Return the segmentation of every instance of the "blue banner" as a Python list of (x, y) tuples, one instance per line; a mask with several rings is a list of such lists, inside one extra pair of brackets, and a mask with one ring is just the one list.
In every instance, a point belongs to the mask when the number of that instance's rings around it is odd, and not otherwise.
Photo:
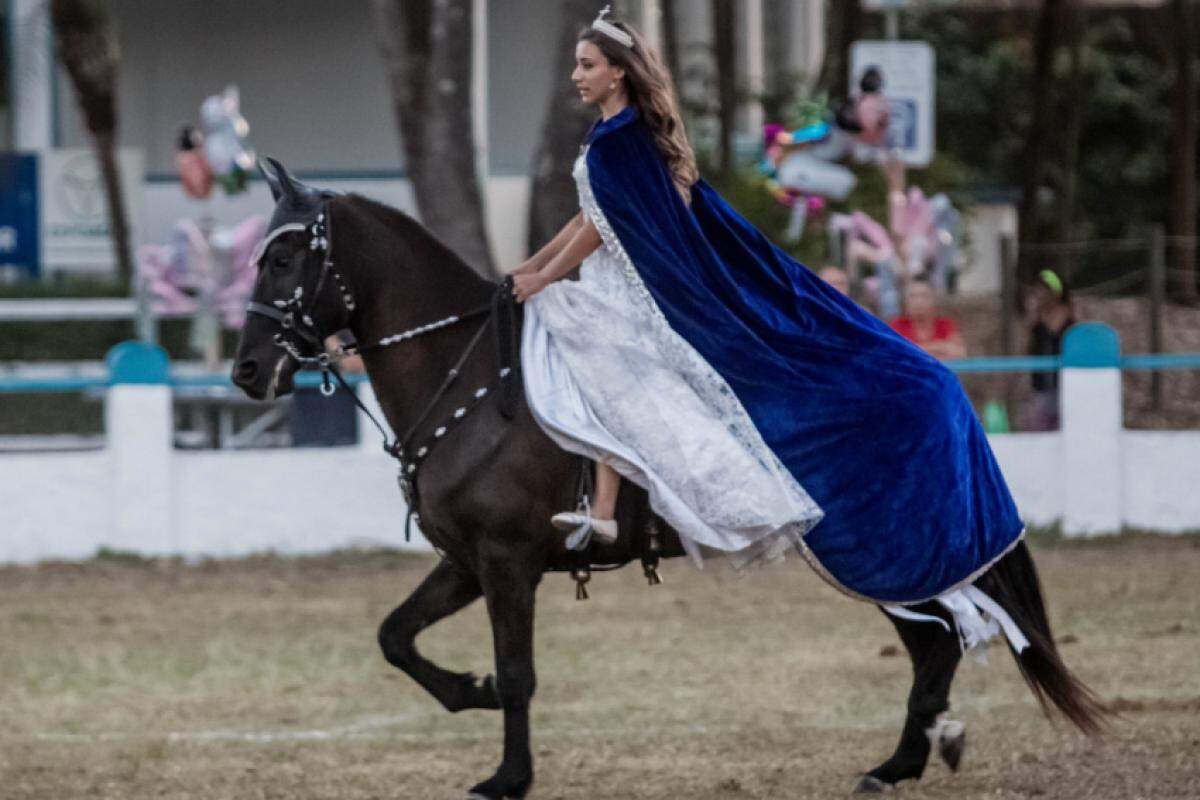
[(0, 153), (0, 279), (14, 271), (35, 278), (40, 272), (40, 242), (37, 156), (30, 154)]

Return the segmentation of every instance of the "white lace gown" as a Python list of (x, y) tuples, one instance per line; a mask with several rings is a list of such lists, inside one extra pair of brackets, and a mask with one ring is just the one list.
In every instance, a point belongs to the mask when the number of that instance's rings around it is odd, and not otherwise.
[(611, 465), (623, 476), (648, 490), (652, 508), (679, 532), (686, 550), (698, 561), (706, 550), (725, 551), (738, 566), (760, 559), (776, 559), (796, 545), (823, 513), (766, 444), (723, 378), (681, 337), (670, 328), (592, 197), (584, 153), (573, 167), (582, 209), (603, 237), (604, 244), (581, 264), (579, 281), (560, 280), (545, 288), (526, 303), (521, 358), (528, 403), (540, 426), (564, 449)]

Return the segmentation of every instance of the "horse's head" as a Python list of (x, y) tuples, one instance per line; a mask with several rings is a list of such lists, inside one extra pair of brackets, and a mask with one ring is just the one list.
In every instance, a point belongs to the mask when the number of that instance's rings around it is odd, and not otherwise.
[(255, 399), (269, 399), (289, 393), (293, 387), (293, 375), (303, 364), (315, 364), (324, 353), (323, 337), (348, 326), (354, 302), (343, 286), (331, 262), (331, 202), (336, 194), (312, 188), (294, 179), (279, 162), (269, 158), (260, 167), (270, 186), (276, 205), (266, 236), (253, 255), (259, 271), (236, 353), (232, 375), (233, 382)]

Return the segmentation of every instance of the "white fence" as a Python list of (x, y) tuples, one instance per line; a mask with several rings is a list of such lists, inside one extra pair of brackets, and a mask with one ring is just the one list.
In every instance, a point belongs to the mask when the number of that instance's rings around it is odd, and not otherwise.
[[(105, 402), (106, 447), (98, 451), (67, 453), (14, 453), (0, 456), (0, 563), (87, 558), (103, 547), (149, 555), (236, 556), (259, 552), (312, 553), (353, 546), (429, 547), (415, 530), (412, 544), (403, 542), (404, 504), (396, 484), (394, 462), (382, 452), (371, 425), (360, 424), (362, 444), (354, 447), (244, 451), (190, 451), (174, 449), (168, 364), (160, 351), (126, 343), (115, 350)], [(1200, 532), (1200, 431), (1127, 431), (1121, 425), (1121, 367), (1167, 365), (1172, 357), (1120, 357), (1115, 334), (1104, 325), (1083, 324), (1069, 331), (1061, 361), (1062, 429), (1058, 432), (995, 434), (989, 438), (1025, 520), (1038, 526), (1059, 522), (1069, 537), (1115, 533), (1125, 526), (1170, 533)], [(958, 363), (959, 369), (985, 369), (999, 361)], [(1175, 366), (1200, 365), (1197, 356), (1176, 357)], [(368, 385), (359, 388), (368, 405), (375, 404)]]
[[(89, 558), (101, 547), (147, 555), (179, 555), (190, 558), (236, 556), (268, 551), (291, 554), (323, 552), (338, 548), (379, 546), (429, 549), (414, 525), (412, 543), (404, 543), (403, 533), (406, 508), (397, 485), (394, 462), (382, 450), (369, 423), (358, 425), (364, 432), (360, 445), (347, 447), (193, 451), (175, 449), (171, 392), (162, 351), (126, 345), (125, 358), (110, 358), (112, 384), (105, 394), (105, 448), (81, 452), (0, 454), (0, 563)], [(368, 384), (357, 389), (369, 408), (376, 404)]]

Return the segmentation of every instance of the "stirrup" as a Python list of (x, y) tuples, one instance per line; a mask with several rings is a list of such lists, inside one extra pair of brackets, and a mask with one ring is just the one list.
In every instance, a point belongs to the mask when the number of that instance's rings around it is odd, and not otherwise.
[(619, 530), (615, 520), (599, 520), (592, 517), (590, 511), (590, 504), (585, 495), (581, 511), (569, 512), (562, 512), (553, 516), (551, 522), (557, 528), (571, 531), (566, 540), (566, 547), (571, 550), (582, 551), (589, 545), (594, 537), (604, 544), (611, 544), (617, 541)]

